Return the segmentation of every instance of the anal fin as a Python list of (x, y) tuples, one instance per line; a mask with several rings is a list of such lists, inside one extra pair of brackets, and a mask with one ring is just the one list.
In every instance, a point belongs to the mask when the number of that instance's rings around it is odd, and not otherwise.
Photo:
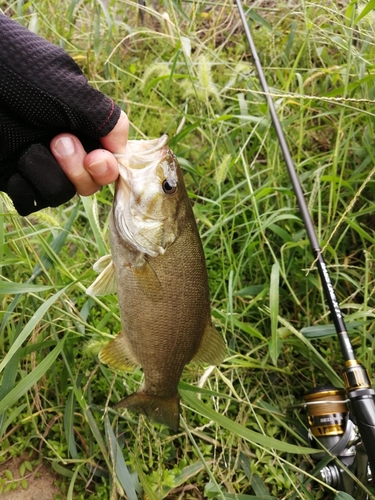
[(112, 368), (124, 371), (131, 371), (140, 364), (132, 352), (126, 335), (121, 331), (117, 336), (104, 347), (101, 350), (99, 354), (99, 360), (103, 363), (108, 364)]
[(211, 365), (220, 365), (223, 361), (226, 354), (226, 347), (223, 339), (218, 332), (214, 326), (210, 322), (206, 326), (199, 348), (193, 359), (194, 362), (200, 362), (205, 363)]

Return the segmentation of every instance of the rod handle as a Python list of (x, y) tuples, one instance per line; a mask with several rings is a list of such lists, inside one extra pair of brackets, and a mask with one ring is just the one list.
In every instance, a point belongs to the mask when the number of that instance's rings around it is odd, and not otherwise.
[(375, 401), (374, 396), (375, 394), (373, 389), (369, 389), (367, 394), (362, 394), (356, 397), (349, 393), (349, 399), (351, 400), (352, 412), (354, 416), (361, 436), (362, 442), (367, 454), (370, 468), (372, 474), (372, 478), (375, 478)]
[(348, 397), (350, 400), (352, 413), (354, 417), (365, 449), (368, 457), (368, 460), (372, 475), (372, 478), (375, 478), (375, 392), (372, 387), (370, 378), (364, 366), (356, 361), (347, 361), (345, 370), (343, 375)]

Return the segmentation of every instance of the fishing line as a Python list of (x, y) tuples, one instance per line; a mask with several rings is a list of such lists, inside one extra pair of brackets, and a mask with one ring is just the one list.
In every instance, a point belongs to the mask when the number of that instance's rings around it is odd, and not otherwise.
[(317, 266), (325, 296), (337, 334), (345, 364), (343, 375), (348, 397), (351, 403), (351, 407), (367, 454), (373, 478), (375, 478), (375, 402), (374, 398), (375, 392), (372, 388), (370, 379), (366, 370), (356, 359), (347, 331), (343, 317), (319, 244), (314, 227), (294, 165), (285, 137), (272, 100), (260, 60), (246, 19), (241, 0), (236, 0), (237, 6), (252, 56), (267, 103), (271, 117), (284, 158), (306, 231)]

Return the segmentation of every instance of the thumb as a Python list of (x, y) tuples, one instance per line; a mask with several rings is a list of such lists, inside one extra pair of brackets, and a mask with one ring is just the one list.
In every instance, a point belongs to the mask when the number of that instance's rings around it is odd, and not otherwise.
[(103, 147), (109, 151), (113, 153), (124, 153), (126, 145), (128, 139), (129, 127), (129, 121), (127, 116), (123, 110), (121, 113), (119, 119), (117, 123), (110, 133), (104, 137), (101, 138), (100, 141)]

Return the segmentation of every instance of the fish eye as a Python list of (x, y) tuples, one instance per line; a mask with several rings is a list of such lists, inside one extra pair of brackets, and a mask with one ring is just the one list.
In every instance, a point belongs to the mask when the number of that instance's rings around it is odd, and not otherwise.
[(165, 179), (162, 184), (162, 188), (165, 194), (174, 194), (177, 190), (177, 183), (174, 181), (169, 181), (166, 179)]

